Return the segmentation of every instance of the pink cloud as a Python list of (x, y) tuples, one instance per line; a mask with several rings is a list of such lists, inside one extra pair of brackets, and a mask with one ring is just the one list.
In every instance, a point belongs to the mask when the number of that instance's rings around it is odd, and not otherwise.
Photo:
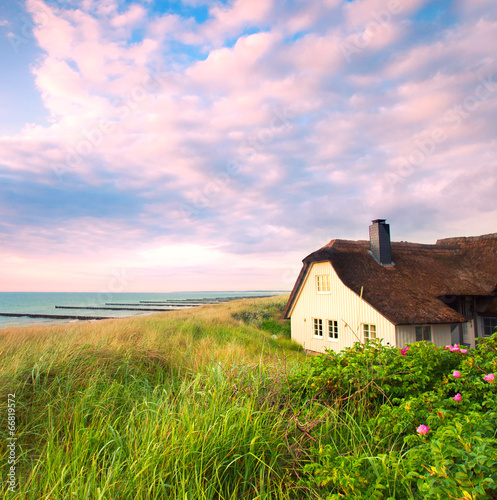
[[(288, 278), (288, 269), (332, 237), (363, 238), (364, 221), (382, 214), (394, 214), (400, 221), (395, 234), (419, 241), (471, 231), (485, 233), (495, 226), (496, 150), (494, 134), (497, 105), (497, 90), (474, 102), (480, 74), (495, 74), (492, 48), (497, 45), (495, 21), (474, 11), (439, 33), (423, 36), (412, 13), (425, 3), (415, 0), (402, 3), (402, 11), (375, 31), (372, 23), (387, 3), (378, 1), (330, 2), (302, 2), (287, 8), (273, 2), (240, 1), (210, 8), (211, 19), (202, 24), (175, 14), (153, 15), (137, 4), (119, 14), (117, 1), (81, 1), (77, 9), (49, 8), (39, 0), (27, 3), (36, 23), (34, 34), (43, 54), (33, 67), (33, 76), (49, 115), (49, 124), (27, 124), (19, 134), (0, 138), (0, 153), (9, 200), (33, 203), (26, 212), (7, 201), (0, 207), (12, 222), (5, 230), (16, 237), (3, 250), (8, 263), (26, 263), (22, 270), (2, 269), (14, 288), (17, 271), (20, 283), (41, 287), (49, 272), (55, 275), (54, 288), (70, 288), (75, 279), (91, 290), (114, 265), (124, 266), (137, 277), (135, 288), (167, 286), (197, 288), (199, 271), (207, 276), (204, 286), (220, 286), (215, 274), (223, 274), (223, 288), (243, 283), (277, 284)], [(387, 175), (438, 132), (446, 137), (395, 185), (388, 186)], [(368, 43), (348, 62), (340, 44), (369, 33)], [(195, 261), (195, 270), (179, 257), (208, 254), (209, 265)], [(82, 196), (93, 197), (106, 208), (98, 218)], [(132, 42), (128, 36), (137, 25), (145, 31), (142, 41)], [(193, 43), (184, 53), (171, 51), (170, 42)], [(414, 227), (410, 221), (431, 218), (432, 229)], [(464, 117), (449, 115), (457, 105), (471, 109)], [(49, 204), (51, 212), (40, 211), (40, 219), (32, 220), (42, 202)], [(44, 198), (33, 192), (30, 182), (48, 190)], [(137, 203), (125, 217), (122, 212), (128, 201)], [(50, 205), (52, 195), (63, 201), (61, 207)], [(26, 196), (12, 188), (25, 182)], [(247, 36), (246, 28), (265, 30)], [(57, 164), (67, 171), (58, 177)], [(230, 162), (238, 167), (228, 172)]]
[(34, 34), (40, 47), (55, 57), (66, 57), (70, 55), (74, 36), (74, 28), (70, 22), (60, 15), (61, 12), (49, 7), (42, 0), (28, 0), (26, 5), (28, 10), (31, 14), (35, 23)]
[[(133, 6), (119, 17), (98, 19), (91, 14), (82, 10), (64, 11), (51, 10), (38, 0), (30, 0), (30, 8), (37, 23), (34, 31), (37, 41), (47, 54), (36, 70), (38, 75), (49, 73), (55, 61), (63, 60), (75, 66), (81, 80), (81, 85), (87, 93), (94, 91), (116, 93), (122, 92), (121, 81), (129, 86), (129, 75), (138, 72), (148, 63), (158, 47), (157, 41), (146, 38), (139, 43), (128, 46), (121, 43), (127, 32), (113, 31), (110, 25), (114, 24), (121, 27), (138, 22), (143, 19), (145, 12), (143, 7)], [(111, 78), (113, 86), (109, 85)], [(41, 80), (41, 90), (44, 91)]]
[(434, 75), (436, 76), (428, 80), (407, 83), (398, 87), (397, 92), (397, 103), (391, 110), (390, 116), (384, 116), (388, 120), (393, 120), (397, 123), (433, 123), (439, 120), (442, 115), (448, 110), (457, 97), (453, 89), (454, 79), (445, 77), (441, 75)]
[[(421, 75), (430, 74), (437, 70), (450, 75), (457, 72), (462, 65), (466, 68), (484, 64), (488, 55), (486, 47), (497, 44), (497, 22), (481, 20), (475, 23), (463, 24), (443, 32), (441, 37), (429, 44), (421, 44), (413, 47), (409, 50), (401, 53), (392, 60), (385, 72), (384, 76), (390, 78), (408, 77), (416, 74)], [(461, 71), (459, 77), (471, 78), (467, 71)]]
[(457, 2), (454, 7), (456, 12), (457, 12), (464, 17), (469, 16), (473, 17), (475, 16), (488, 17), (493, 10), (495, 6), (495, 2), (492, 0), (475, 0), (473, 1), (467, 1)]
[(175, 14), (166, 14), (153, 19), (149, 20), (147, 27), (147, 35), (156, 40), (162, 40), (173, 37), (177, 38), (185, 43), (193, 43), (200, 42), (201, 38), (198, 34), (194, 33), (196, 27), (192, 19), (186, 20)]
[[(277, 14), (283, 15), (281, 21), (277, 26), (277, 29), (282, 31), (285, 35), (289, 35), (310, 29), (314, 26), (319, 19), (320, 14), (322, 14), (322, 4), (315, 2), (309, 2), (304, 5), (298, 5), (298, 10), (289, 13), (281, 12)], [(327, 5), (328, 8), (336, 7), (336, 5)]]
[(127, 11), (112, 18), (111, 21), (111, 25), (115, 27), (130, 27), (135, 25), (143, 21), (146, 15), (146, 10), (141, 6), (137, 4), (132, 4)]
[(218, 92), (246, 86), (247, 82), (253, 82), (256, 86), (261, 79), (263, 70), (260, 65), (260, 61), (268, 52), (276, 41), (274, 35), (267, 33), (259, 33), (252, 35), (240, 37), (233, 48), (222, 48), (211, 51), (207, 59), (196, 63), (186, 71), (186, 76), (204, 87), (210, 87)]
[(214, 40), (219, 39), (227, 35), (231, 35), (241, 28), (262, 22), (266, 19), (273, 6), (274, 0), (261, 0), (254, 2), (251, 0), (235, 0), (230, 7), (215, 5), (210, 8), (210, 14), (213, 18), (202, 27), (201, 30), (207, 40)]
[(346, 16), (347, 24), (349, 29), (367, 28), (368, 24), (399, 22), (401, 18), (425, 4), (428, 0), (390, 0), (386, 2), (383, 0), (361, 0), (347, 3), (344, 9)]
[(325, 75), (338, 70), (345, 63), (340, 47), (340, 39), (334, 35), (318, 36), (314, 34), (309, 34), (298, 40), (286, 50), (286, 60), (293, 65), (295, 71), (304, 73), (311, 71), (315, 77), (321, 78)]

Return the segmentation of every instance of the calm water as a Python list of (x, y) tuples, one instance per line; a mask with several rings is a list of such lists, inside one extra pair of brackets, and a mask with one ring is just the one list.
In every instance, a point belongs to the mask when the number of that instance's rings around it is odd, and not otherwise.
[[(126, 311), (83, 309), (56, 309), (55, 306), (101, 307), (124, 307), (122, 306), (106, 306), (107, 303), (137, 304), (141, 301), (164, 301), (172, 299), (176, 300), (224, 297), (258, 296), (265, 295), (278, 295), (288, 292), (276, 291), (256, 291), (250, 292), (245, 291), (241, 292), (192, 292), (170, 293), (46, 293), (24, 292), (0, 292), (0, 313), (21, 313), (88, 316), (111, 317), (121, 317), (151, 314), (143, 311)], [(41, 324), (67, 322), (67, 320), (59, 320), (38, 318), (16, 317), (0, 317), (0, 328), (13, 325), (20, 326), (34, 324)], [(156, 305), (149, 305), (153, 308), (161, 307)], [(129, 306), (133, 307), (143, 307), (141, 306)]]

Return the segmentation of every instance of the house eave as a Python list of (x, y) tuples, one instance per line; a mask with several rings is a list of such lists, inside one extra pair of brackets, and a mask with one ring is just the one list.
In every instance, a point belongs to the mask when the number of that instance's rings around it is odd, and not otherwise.
[(293, 289), (290, 295), (290, 297), (284, 310), (282, 316), (285, 319), (290, 319), (295, 305), (300, 295), (302, 288), (302, 286), (306, 279), (309, 271), (311, 267), (311, 264), (304, 262), (303, 266), (300, 272)]

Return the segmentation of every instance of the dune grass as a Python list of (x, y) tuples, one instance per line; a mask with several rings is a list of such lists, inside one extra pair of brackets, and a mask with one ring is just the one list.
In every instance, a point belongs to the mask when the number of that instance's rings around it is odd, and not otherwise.
[[(290, 339), (289, 323), (280, 318), (287, 297), (243, 300), (135, 318), (0, 330), (0, 397), (2, 412), (0, 431), (0, 466), (2, 477), (2, 498), (36, 500), (84, 499), (101, 500), (234, 500), (389, 499), (393, 500), (459, 498), (494, 499), (497, 440), (494, 427), (497, 388), (482, 376), (496, 370), (497, 337), (488, 339), (471, 352), (457, 354), (425, 342), (412, 344), (407, 352), (377, 343), (357, 345), (342, 352), (308, 358)], [(16, 492), (7, 490), (8, 458), (8, 393), (15, 394), (16, 439)], [(427, 436), (417, 435), (417, 426), (424, 423), (431, 429)], [(464, 374), (464, 381), (449, 375), (455, 367)], [(463, 402), (455, 403), (453, 393), (464, 392)]]
[[(286, 378), (304, 359), (299, 346), (290, 341), (288, 324), (278, 318), (287, 297), (251, 299), (143, 317), (51, 326), (11, 328), (0, 331), (0, 392), (3, 404), (9, 392), (16, 395), (17, 478), (16, 493), (2, 491), (6, 498), (39, 499), (235, 499), (306, 498), (306, 492), (298, 488), (294, 472), (303, 433), (296, 434), (291, 392), (285, 389)], [(2, 426), (1, 457), (6, 456), (6, 429)], [(6, 460), (2, 459), (2, 478), (6, 473)]]

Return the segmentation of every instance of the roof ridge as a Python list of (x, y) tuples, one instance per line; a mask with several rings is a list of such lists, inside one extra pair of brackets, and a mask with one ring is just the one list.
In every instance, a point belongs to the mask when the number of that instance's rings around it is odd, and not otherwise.
[(391, 242), (392, 248), (396, 250), (411, 250), (422, 251), (424, 250), (437, 252), (437, 253), (445, 251), (459, 251), (460, 249), (459, 245), (455, 244), (439, 244), (438, 242), (435, 244), (417, 243), (413, 242), (401, 241), (399, 242)]
[(368, 243), (369, 245), (369, 240), (353, 240), (336, 238), (331, 240), (324, 246), (332, 246), (336, 244), (338, 245), (341, 244), (363, 244)]
[[(391, 245), (397, 249), (410, 249), (423, 250), (423, 249), (436, 251), (449, 250), (459, 250), (459, 246), (456, 244), (445, 244), (435, 243), (429, 244), (404, 241), (392, 241)], [(370, 240), (358, 240), (336, 239), (332, 239), (319, 250), (324, 249), (339, 248), (340, 246), (347, 247), (349, 246), (354, 247), (370, 246)]]
[(468, 243), (472, 243), (482, 241), (493, 240), (497, 240), (497, 233), (489, 233), (484, 235), (474, 236), (465, 236), (453, 237), (445, 238), (437, 240), (436, 244), (439, 245)]

